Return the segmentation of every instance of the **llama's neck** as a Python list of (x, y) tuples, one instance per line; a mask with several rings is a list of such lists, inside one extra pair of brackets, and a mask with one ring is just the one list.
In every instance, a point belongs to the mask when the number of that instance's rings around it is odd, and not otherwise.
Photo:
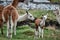
[(45, 18), (43, 18), (40, 24), (41, 26), (45, 25)]
[(43, 18), (42, 21), (45, 22), (45, 18)]
[(18, 6), (19, 1), (17, 0), (13, 0), (12, 7), (13, 5), (16, 9), (17, 4)]
[(27, 19), (27, 14), (23, 14), (25, 15), (19, 16), (18, 21), (23, 21)]

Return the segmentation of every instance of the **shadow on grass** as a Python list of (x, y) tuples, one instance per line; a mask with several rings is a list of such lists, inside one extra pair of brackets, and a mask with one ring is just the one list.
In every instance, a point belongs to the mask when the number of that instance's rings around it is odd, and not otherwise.
[(22, 33), (29, 36), (35, 35), (33, 34), (35, 33), (29, 30), (26, 31)]

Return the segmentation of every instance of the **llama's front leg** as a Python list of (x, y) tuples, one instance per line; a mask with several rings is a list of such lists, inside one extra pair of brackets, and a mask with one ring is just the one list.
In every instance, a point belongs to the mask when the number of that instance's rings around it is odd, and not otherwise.
[(34, 39), (37, 40), (38, 38), (38, 32), (39, 31), (35, 30), (35, 35)]
[[(13, 28), (13, 21), (11, 19), (11, 29), (9, 33), (11, 38), (12, 38)], [(10, 29), (10, 28), (9, 27), (9, 29)]]
[(42, 39), (44, 34), (44, 29), (40, 30), (42, 31)]
[(15, 21), (13, 30), (14, 34), (15, 35), (16, 35), (16, 31), (17, 21)]
[(38, 26), (39, 37), (40, 39), (41, 33), (41, 28), (42, 27)]
[(38, 31), (36, 29), (35, 31), (35, 35), (37, 38), (38, 35)]
[(35, 31), (35, 35), (37, 38), (39, 34), (38, 25), (36, 25)]

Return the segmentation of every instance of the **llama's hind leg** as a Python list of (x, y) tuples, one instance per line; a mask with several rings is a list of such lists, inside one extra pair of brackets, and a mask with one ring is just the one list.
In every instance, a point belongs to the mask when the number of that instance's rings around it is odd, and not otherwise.
[[(13, 30), (12, 31), (13, 27), (13, 23), (11, 19), (11, 23), (10, 25), (8, 20), (7, 25), (7, 36), (8, 38), (12, 38), (12, 34)], [(10, 26), (11, 26), (11, 27), (10, 28)]]
[(9, 30), (8, 32), (9, 28), (9, 22), (7, 22), (7, 36), (8, 38), (8, 34)]
[(1, 33), (3, 36), (3, 22), (0, 23), (1, 29)]
[(16, 35), (16, 31), (17, 21), (15, 21), (14, 24), (14, 28), (13, 29), (14, 35)]
[(44, 29), (41, 29), (42, 33), (42, 37), (43, 39)]
[(12, 39), (13, 28), (13, 21), (11, 19), (11, 33), (10, 31), (11, 36), (10, 36)]
[(41, 35), (41, 28), (42, 27), (38, 26), (38, 30), (39, 34), (38, 32), (39, 35), (38, 35), (40, 39)]
[(1, 27), (1, 34), (3, 35), (4, 34), (3, 31), (3, 27)]

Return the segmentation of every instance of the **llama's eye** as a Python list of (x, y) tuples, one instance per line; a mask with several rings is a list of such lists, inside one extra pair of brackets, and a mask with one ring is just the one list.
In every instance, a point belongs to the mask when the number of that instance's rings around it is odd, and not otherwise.
[(31, 15), (30, 17), (32, 17)]

